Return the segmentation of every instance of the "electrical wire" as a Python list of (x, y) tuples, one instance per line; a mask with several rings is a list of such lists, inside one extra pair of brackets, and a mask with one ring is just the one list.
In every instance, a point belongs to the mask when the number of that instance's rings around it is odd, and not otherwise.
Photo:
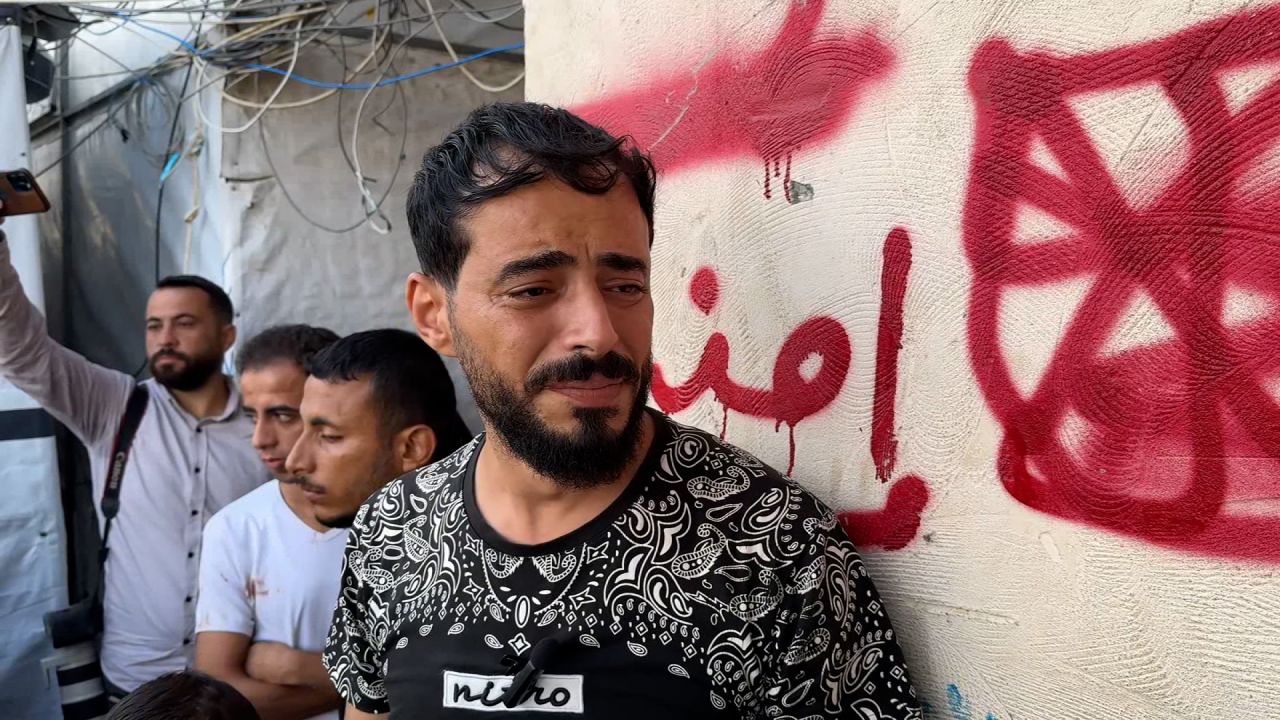
[[(490, 17), (486, 15), (467, 0), (451, 0), (452, 4), (457, 8), (470, 20), (483, 24), (492, 24), (513, 31), (522, 32), (524, 28), (513, 27), (502, 22), (517, 14), (524, 9), (522, 4), (512, 9), (506, 14), (499, 17)], [(485, 12), (492, 12), (503, 8), (495, 8)]]
[(507, 83), (500, 85), (490, 85), (480, 80), (467, 68), (463, 64), (446, 35), (431, 0), (425, 0), (426, 7), (430, 14), (438, 35), (448, 54), (459, 67), (462, 73), (477, 87), (487, 92), (494, 93), (503, 92), (513, 87), (524, 79), (526, 73), (523, 69)]
[[(356, 230), (367, 222), (372, 213), (366, 211), (361, 219), (350, 225), (343, 227), (331, 227), (312, 218), (299, 204), (289, 190), (274, 162), (267, 137), (266, 123), (261, 121), (258, 125), (264, 157), (277, 185), (286, 201), (304, 221), (318, 229), (335, 234), (343, 234)], [(396, 88), (402, 98), (404, 132), (401, 133), (401, 141), (396, 168), (376, 206), (379, 210), (389, 196), (404, 163), (408, 132), (408, 101), (403, 99), (403, 88)]]
[[(380, 196), (374, 202), (367, 189), (366, 180), (352, 157), (358, 155), (355, 148), (348, 154), (342, 130), (342, 110), (344, 94), (338, 94), (335, 118), (337, 130), (337, 144), (348, 166), (360, 186), (362, 217), (354, 223), (343, 227), (333, 227), (315, 219), (305, 210), (292, 194), (275, 164), (266, 135), (265, 123), (259, 123), (260, 138), (263, 144), (263, 155), (286, 201), (303, 220), (317, 229), (336, 234), (350, 232), (367, 223), (378, 233), (390, 229), (390, 222), (381, 210), (394, 187), (405, 162), (408, 133), (408, 101), (401, 85), (395, 85), (395, 92), (387, 106), (374, 116), (374, 120), (398, 101), (401, 109), (400, 143), (395, 167)], [(382, 75), (394, 69), (395, 60), (408, 42), (404, 40), (388, 51), (380, 69)], [(375, 23), (369, 40), (377, 46), (383, 46), (391, 31), (379, 34), (377, 28), (408, 20), (403, 18), (389, 23)], [(338, 51), (333, 50), (344, 68), (344, 75), (353, 75), (346, 54), (349, 44), (340, 42)], [(365, 108), (360, 107), (354, 121), (357, 128), (362, 122)], [(382, 224), (369, 221), (377, 215)], [(369, 95), (377, 84), (373, 83), (365, 95)], [(375, 56), (373, 51), (365, 59)], [(358, 143), (358, 129), (355, 134)]]
[[(375, 57), (380, 47), (390, 35), (390, 31), (379, 35), (376, 28), (372, 35), (371, 47), (369, 53), (359, 65), (353, 70), (347, 69), (344, 61), (344, 83), (350, 82), (355, 76), (362, 72)], [(331, 88), (315, 96), (301, 100), (284, 103), (275, 102), (273, 110), (292, 109), (309, 106), (320, 102), (338, 93), (341, 88)], [(245, 107), (262, 109), (269, 105), (240, 98), (229, 92), (224, 88), (221, 97), (230, 102)]]
[[(223, 19), (206, 20), (206, 26), (236, 25), (268, 22), (276, 16), (249, 17), (237, 16)], [(178, 14), (183, 13), (195, 14), (198, 10), (194, 8), (189, 10), (179, 9), (172, 9), (126, 12), (131, 17), (136, 15), (144, 16), (148, 13)], [(524, 8), (522, 4), (517, 2), (497, 6), (483, 12), (492, 12), (510, 10), (511, 14), (499, 19), (504, 19), (517, 13)], [(147, 24), (154, 25), (190, 26), (190, 20), (170, 20), (147, 18)], [(95, 8), (90, 11), (101, 18), (90, 22), (96, 23), (115, 17), (123, 11), (111, 11)], [(374, 23), (353, 23), (345, 25), (333, 25), (332, 30), (358, 30), (369, 29)], [(438, 11), (439, 15), (460, 15), (469, 16), (482, 12), (477, 10), (467, 10), (460, 7), (454, 10), (446, 9)], [(415, 21), (430, 20), (430, 14), (425, 12), (421, 15), (404, 18)], [(300, 2), (287, 2), (273, 5), (272, 7), (283, 7), (296, 8)], [(382, 21), (381, 25), (398, 24), (404, 20)], [(234, 9), (214, 10), (210, 8), (209, 12), (238, 12)], [(508, 26), (504, 29), (522, 32), (522, 29)], [(479, 22), (493, 22), (492, 20), (482, 21), (477, 18), (469, 18)]]
[(172, 141), (159, 152), (153, 152), (147, 147), (146, 139), (151, 133), (135, 131), (140, 125), (140, 119), (151, 115), (143, 110), (143, 102), (156, 91), (165, 102), (162, 112), (163, 116), (176, 115), (179, 101), (165, 83), (155, 81), (150, 67), (137, 70), (130, 68), (122, 62), (82, 36), (79, 41), (131, 74), (141, 73), (133, 87), (129, 90), (124, 105), (125, 114), (124, 127), (135, 129), (134, 136), (140, 136), (143, 153), (155, 167), (163, 167), (173, 152)]
[(39, 178), (55, 167), (56, 167), (91, 138), (108, 125), (114, 118), (115, 113), (122, 107), (122, 103), (117, 103), (96, 126), (87, 132), (69, 148), (65, 150), (62, 154), (48, 165), (34, 173), (35, 177)]
[[(464, 57), (459, 57), (452, 50), (452, 46), (445, 43), (454, 61), (437, 65), (388, 78), (384, 78), (375, 83), (340, 83), (321, 81), (281, 70), (277, 68), (257, 63), (247, 63), (243, 67), (284, 76), (293, 81), (323, 89), (338, 89), (363, 90), (395, 84), (456, 67), (461, 68), (474, 82), (479, 83), (464, 66), (468, 63), (497, 54), (523, 49), (525, 43), (519, 43), (493, 48)], [(524, 78), (524, 71), (506, 85), (493, 89), (480, 83), (481, 88), (494, 92), (500, 92), (510, 88)], [(177, 36), (161, 29), (147, 26), (126, 17), (127, 21), (140, 27), (178, 40)], [(183, 40), (182, 45), (194, 55), (200, 55), (201, 51)]]
[[(113, 122), (117, 113), (123, 108), (131, 92), (136, 92), (138, 81), (153, 74), (169, 60), (165, 57), (148, 67), (131, 72), (133, 85), (125, 92), (121, 94), (115, 103), (100, 122), (87, 132), (69, 148), (65, 149), (55, 160), (34, 174), (37, 178), (42, 176), (65, 161), (68, 157), (103, 129)], [(121, 67), (126, 67), (121, 62)]]
[[(163, 202), (167, 175), (162, 174), (157, 192), (155, 221), (154, 226), (154, 275), (157, 284), (161, 278), (160, 269), (161, 226)], [(169, 130), (169, 136), (165, 148), (172, 148), (180, 121), (182, 104), (175, 104)], [(190, 82), (195, 60), (194, 56), (187, 66), (179, 96), (184, 95)], [(198, 38), (204, 18), (203, 14), (195, 29), (194, 36)]]
[[(204, 112), (203, 103), (200, 98), (196, 97), (195, 104), (198, 115), (203, 123), (211, 130), (225, 134), (240, 134), (253, 127), (270, 108), (271, 104), (278, 98), (292, 75), (300, 53), (302, 24), (299, 20), (297, 27), (299, 35), (294, 44), (294, 50), (290, 60), (288, 69), (266, 102), (250, 120), (243, 125), (233, 128), (228, 128), (214, 123), (208, 119)], [(199, 59), (198, 53), (192, 56), (192, 60), (199, 68), (198, 72), (199, 80), (203, 82), (207, 64)]]
[[(477, 22), (505, 20), (522, 10), (520, 2), (482, 10), (466, 0), (453, 0), (453, 8), (437, 10), (431, 2), (414, 1), (426, 14), (410, 14), (407, 0), (376, 0), (373, 22), (339, 24), (339, 19), (350, 2), (254, 2), (245, 0), (180, 7), (181, 0), (150, 8), (136, 1), (105, 6), (81, 3), (69, 6), (86, 17), (63, 43), (82, 41), (123, 68), (118, 72), (57, 76), (61, 81), (131, 75), (132, 87), (123, 92), (103, 119), (37, 175), (47, 173), (109, 124), (121, 125), (122, 136), (127, 137), (126, 127), (143, 138), (151, 136), (142, 124), (147, 100), (155, 98), (181, 122), (180, 106), (193, 99), (202, 124), (223, 132), (244, 132), (260, 122), (268, 110), (310, 107), (342, 90), (364, 90), (351, 139), (357, 142), (371, 91), (457, 67), (477, 86), (494, 93), (515, 86), (525, 73), (500, 86), (486, 85), (463, 66), (481, 58), (523, 49), (521, 42), (460, 57), (443, 32), (440, 17), (460, 13)], [(176, 42), (181, 50), (173, 51), (149, 39), (166, 53), (146, 68), (133, 70), (97, 47), (85, 36), (108, 34), (124, 27), (141, 36), (159, 35)], [(408, 38), (417, 37), (428, 24), (435, 26), (452, 61), (390, 76)], [(306, 77), (296, 72), (301, 51), (313, 44), (340, 47), (343, 70), (340, 83)], [(258, 111), (239, 128), (215, 127), (205, 115), (203, 90), (220, 83), (220, 95), (230, 103)], [(153, 24), (192, 24), (171, 19), (174, 14), (192, 14), (201, 13), (198, 31), (217, 26), (232, 31), (214, 42), (202, 42), (198, 33), (185, 39)], [(262, 73), (279, 75), (282, 79), (264, 103), (233, 92), (238, 85)], [(354, 144), (350, 155), (340, 134), (339, 146), (361, 189), (361, 202), (368, 218), (382, 203), (372, 201)], [(369, 51), (353, 69), (345, 56), (354, 45), (343, 40), (340, 31), (369, 30)], [(175, 97), (167, 84), (157, 81), (160, 74), (183, 67), (198, 76), (193, 90), (189, 75), (184, 78), (184, 90)], [(279, 98), (289, 81), (315, 87), (324, 92), (295, 101), (281, 102)], [(162, 151), (144, 150), (154, 164), (165, 167), (176, 160), (171, 142)], [(404, 25), (406, 36), (392, 48), (388, 43), (395, 25)], [(380, 72), (368, 82), (355, 80), (376, 62)], [(88, 28), (104, 23), (110, 27), (103, 33)], [(392, 106), (394, 100), (372, 117), (372, 122)]]
[[(388, 235), (391, 229), (390, 223), (379, 209), (381, 203), (375, 201), (362, 172), (358, 143), (362, 117), (366, 105), (374, 90), (380, 86), (380, 82), (392, 67), (395, 58), (410, 41), (422, 33), (426, 29), (427, 25), (423, 24), (412, 33), (405, 35), (391, 52), (380, 70), (376, 80), (366, 90), (358, 106), (352, 130), (351, 149), (351, 158), (354, 170), (353, 174), (358, 188), (361, 194), (363, 206), (366, 212), (370, 227), (376, 232), (382, 235)], [(382, 227), (372, 221), (371, 217), (376, 212), (383, 222)]]

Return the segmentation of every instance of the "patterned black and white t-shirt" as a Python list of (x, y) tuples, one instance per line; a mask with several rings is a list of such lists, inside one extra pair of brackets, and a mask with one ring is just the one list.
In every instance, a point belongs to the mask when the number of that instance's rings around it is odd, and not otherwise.
[[(560, 539), (537, 546), (514, 545), (496, 534), (476, 510), (473, 469), (483, 436), (442, 461), (391, 483), (364, 505), (349, 536), (342, 588), (324, 660), (340, 695), (359, 709), (396, 718), (479, 718), (481, 712), (562, 713), (591, 718), (798, 718), (919, 719), (921, 714), (896, 636), (863, 563), (832, 512), (804, 489), (741, 450), (655, 413), (657, 434), (641, 469), (626, 491), (598, 519)], [(542, 675), (511, 711), (499, 699), (510, 682), (504, 656), (526, 656), (543, 639), (550, 638)]]

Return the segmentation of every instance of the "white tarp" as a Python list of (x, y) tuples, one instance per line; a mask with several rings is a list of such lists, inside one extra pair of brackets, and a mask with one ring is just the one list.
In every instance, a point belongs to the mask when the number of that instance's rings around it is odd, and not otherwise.
[[(38, 720), (60, 718), (56, 685), (41, 663), (50, 653), (42, 626), (42, 614), (66, 604), (64, 532), (52, 423), (25, 394), (0, 379), (0, 567), (5, 571), (0, 576), (0, 704), (6, 717)], [(17, 26), (0, 28), (0, 170), (29, 167), (29, 144), (22, 65), (22, 43)], [(9, 219), (4, 227), (14, 262), (29, 297), (39, 308), (44, 306), (37, 224), (32, 215)]]

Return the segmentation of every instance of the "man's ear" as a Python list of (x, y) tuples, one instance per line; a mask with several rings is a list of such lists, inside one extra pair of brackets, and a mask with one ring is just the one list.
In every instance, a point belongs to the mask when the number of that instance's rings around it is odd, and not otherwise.
[(449, 317), (447, 290), (440, 282), (421, 273), (414, 272), (408, 277), (406, 287), (406, 303), (419, 336), (431, 347), (442, 355), (455, 356), (452, 330)]
[(405, 429), (397, 434), (395, 450), (401, 473), (407, 472), (424, 466), (428, 464), (434, 453), (437, 443), (436, 435), (430, 427), (425, 425), (416, 425)]
[(237, 330), (235, 324), (227, 324), (221, 329), (222, 341), (222, 349), (224, 353), (230, 350), (237, 338)]

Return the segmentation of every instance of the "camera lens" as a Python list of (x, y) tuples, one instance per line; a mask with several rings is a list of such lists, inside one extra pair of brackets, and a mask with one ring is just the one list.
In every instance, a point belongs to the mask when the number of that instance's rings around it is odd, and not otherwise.
[(10, 173), (8, 176), (9, 183), (16, 191), (21, 193), (30, 192), (33, 188), (32, 184), (28, 176), (24, 173)]

